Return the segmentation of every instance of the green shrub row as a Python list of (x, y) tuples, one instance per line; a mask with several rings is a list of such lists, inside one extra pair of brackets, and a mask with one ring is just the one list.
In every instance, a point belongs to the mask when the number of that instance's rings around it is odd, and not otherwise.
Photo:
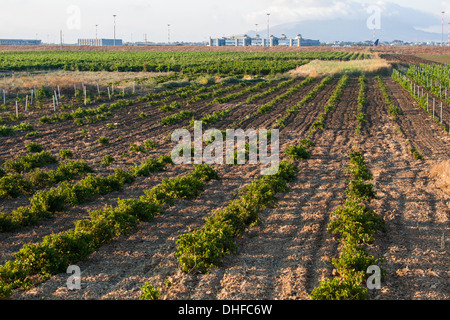
[(273, 99), (267, 103), (258, 108), (257, 113), (263, 114), (271, 110), (275, 104), (279, 103), (281, 101), (286, 99), (293, 94), (314, 81), (316, 79), (312, 77), (308, 77), (300, 83), (295, 85), (291, 87), (286, 91), (284, 93), (277, 96)]
[[(289, 115), (293, 114), (306, 104), (308, 102), (315, 98), (319, 92), (323, 90), (333, 79), (332, 75), (327, 77), (323, 78), (320, 84), (317, 85), (304, 96), (300, 102), (295, 105), (291, 107), (286, 109), (286, 114), (280, 117), (277, 121), (273, 128), (280, 127), (286, 127), (286, 121)], [(303, 81), (311, 82), (315, 80), (315, 78), (309, 77)]]
[(266, 87), (272, 83), (269, 81), (262, 81), (260, 82), (259, 82), (255, 85), (247, 88), (238, 92), (232, 93), (223, 97), (218, 97), (214, 99), (211, 103), (212, 104), (220, 104), (229, 102), (248, 93), (254, 92), (258, 90)]
[(136, 199), (123, 199), (118, 201), (115, 207), (110, 206), (103, 209), (89, 212), (89, 218), (75, 222), (75, 229), (45, 236), (42, 242), (26, 244), (19, 251), (14, 253), (15, 260), (8, 261), (0, 267), (0, 298), (6, 299), (12, 294), (12, 290), (16, 288), (28, 289), (35, 283), (44, 281), (54, 274), (65, 272), (68, 266), (84, 260), (93, 252), (119, 235), (128, 234), (142, 221), (151, 221), (154, 216), (163, 212), (163, 204), (172, 203), (174, 199), (193, 199), (204, 187), (204, 182), (218, 177), (216, 172), (210, 167), (206, 165), (199, 165), (185, 177), (179, 177), (164, 180), (163, 184), (146, 191), (146, 195)]
[(48, 164), (57, 163), (57, 159), (52, 154), (50, 151), (42, 151), (38, 153), (33, 153), (22, 155), (17, 156), (18, 160), (11, 160), (13, 159), (7, 160), (4, 164), (4, 168), (6, 172), (13, 173), (22, 173), (27, 172), (35, 168), (44, 166)]
[(234, 243), (234, 238), (242, 234), (245, 229), (258, 221), (258, 213), (264, 208), (273, 205), (275, 200), (275, 194), (279, 192), (287, 192), (289, 189), (287, 183), (294, 180), (298, 169), (295, 164), (287, 161), (281, 161), (277, 174), (264, 176), (260, 179), (253, 182), (240, 192), (239, 198), (231, 201), (225, 208), (207, 217), (203, 226), (190, 232), (181, 235), (177, 241), (177, 249), (176, 253), (181, 267), (184, 272), (190, 272), (195, 270), (206, 272), (208, 268), (219, 265), (225, 255), (234, 251), (236, 247)]
[[(208, 114), (201, 118), (199, 121), (201, 121), (203, 125), (210, 125), (215, 123), (220, 120), (221, 120), (229, 115), (229, 110), (231, 109), (227, 109), (223, 110), (219, 110), (214, 112), (210, 114)], [(197, 121), (193, 118), (190, 122), (190, 126), (193, 127), (194, 127), (194, 122)]]
[(308, 149), (310, 145), (306, 143), (299, 143), (301, 144), (290, 146), (285, 149), (284, 153), (294, 160), (303, 159), (308, 159), (311, 157), (311, 153)]
[(61, 183), (56, 187), (53, 187), (48, 190), (41, 190), (36, 192), (30, 199), (30, 206), (26, 207), (20, 207), (10, 213), (0, 213), (0, 232), (11, 232), (25, 226), (34, 224), (51, 216), (52, 214), (66, 210), (68, 206), (73, 206), (88, 202), (96, 196), (108, 194), (113, 191), (118, 191), (122, 189), (125, 184), (130, 184), (139, 176), (148, 176), (150, 173), (164, 170), (165, 166), (172, 163), (171, 156), (162, 156), (157, 159), (147, 159), (139, 166), (137, 166), (130, 172), (119, 169), (115, 169), (113, 174), (106, 177), (96, 176), (90, 173), (83, 179), (73, 185), (69, 184), (66, 180)]
[(326, 114), (333, 110), (341, 98), (343, 91), (346, 87), (348, 85), (349, 77), (348, 75), (343, 75), (340, 79), (336, 87), (331, 96), (328, 100), (326, 105), (324, 107), (324, 111), (321, 113), (319, 115), (315, 122), (312, 125), (307, 135), (310, 136), (317, 130), (325, 130), (325, 118)]
[(189, 84), (191, 85), (184, 86), (180, 88), (176, 88), (172, 90), (165, 90), (158, 92), (152, 92), (147, 94), (147, 95), (140, 97), (136, 98), (138, 102), (145, 102), (152, 101), (173, 95), (179, 94), (189, 90), (192, 89), (198, 88), (198, 84)]
[(26, 121), (12, 127), (10, 127), (6, 125), (0, 125), (0, 137), (11, 136), (15, 135), (16, 131), (34, 131), (34, 127), (28, 122), (26, 122)]
[(25, 176), (18, 173), (14, 173), (10, 175), (6, 175), (0, 178), (0, 199), (14, 198), (24, 194), (32, 194), (37, 189), (41, 189), (61, 182), (70, 180), (77, 176), (93, 172), (93, 169), (82, 160), (77, 161), (62, 162), (56, 170), (42, 171), (41, 169), (37, 168)]
[(247, 82), (240, 82), (237, 84), (232, 85), (222, 88), (214, 88), (214, 90), (205, 93), (197, 94), (187, 101), (187, 104), (193, 103), (216, 97), (231, 91), (236, 90), (243, 87), (247, 85)]
[(364, 113), (364, 109), (367, 101), (366, 100), (366, 89), (367, 79), (365, 75), (361, 75), (359, 78), (359, 84), (358, 105), (357, 110), (358, 112), (356, 116), (357, 121), (357, 125), (355, 130), (356, 134), (358, 134), (359, 136), (363, 123), (367, 122), (366, 114)]
[[(276, 87), (271, 87), (263, 92), (253, 95), (248, 98), (247, 97), (246, 103), (249, 104), (254, 102), (280, 90), (285, 87), (291, 84), (297, 79), (293, 78), (280, 82)], [(271, 83), (274, 80), (270, 80)]]
[(401, 114), (401, 113), (400, 109), (396, 106), (392, 104), (391, 99), (386, 86), (385, 86), (381, 77), (377, 76), (375, 77), (378, 83), (380, 89), (383, 95), (385, 102), (386, 103), (388, 107), (388, 111), (389, 115), (391, 115), (393, 120), (396, 120), (396, 117)]
[(410, 93), (410, 94), (417, 102), (420, 107), (425, 111), (430, 114), (433, 120), (445, 130), (445, 131), (450, 132), (450, 128), (446, 127), (444, 124), (444, 122), (439, 119), (439, 116), (433, 115), (433, 108), (428, 107), (428, 111), (427, 108), (427, 97), (426, 95), (422, 96), (417, 93), (416, 91), (414, 95), (414, 90), (412, 90), (410, 85), (411, 81), (407, 78), (401, 75), (399, 71), (395, 70), (392, 74), (392, 78), (406, 90)]
[[(80, 107), (75, 110), (71, 112), (62, 112), (58, 114), (54, 114), (52, 117), (46, 116), (42, 117), (38, 119), (38, 122), (44, 124), (50, 123), (54, 123), (65, 120), (74, 120), (76, 124), (80, 125), (84, 125), (83, 117), (89, 123), (94, 123), (97, 121), (101, 121), (106, 119), (106, 117), (111, 115), (112, 110), (120, 109), (131, 105), (136, 102), (132, 100), (119, 100), (109, 105), (103, 104), (98, 107), (94, 108), (82, 108)], [(92, 118), (92, 116), (96, 116), (96, 119)]]
[[(376, 197), (372, 184), (365, 182), (372, 179), (372, 175), (366, 166), (364, 156), (357, 150), (353, 150), (350, 154), (350, 165), (348, 169), (351, 174), (351, 178), (346, 192), (347, 198), (344, 204), (336, 209), (331, 215), (332, 219), (328, 225), (327, 231), (340, 237), (341, 245), (339, 259), (332, 259), (331, 261), (337, 273), (335, 278), (322, 280), (317, 287), (313, 289), (310, 297), (315, 300), (363, 300), (368, 299), (368, 289), (364, 286), (364, 282), (367, 278), (366, 271), (369, 266), (378, 264), (382, 260), (377, 259), (366, 250), (365, 245), (374, 243), (374, 233), (385, 229), (385, 221), (366, 204)], [(382, 277), (384, 277), (385, 272), (381, 267)]]
[(165, 117), (161, 118), (160, 123), (163, 125), (169, 125), (177, 123), (192, 116), (194, 113), (193, 111), (187, 110), (183, 110), (178, 113)]

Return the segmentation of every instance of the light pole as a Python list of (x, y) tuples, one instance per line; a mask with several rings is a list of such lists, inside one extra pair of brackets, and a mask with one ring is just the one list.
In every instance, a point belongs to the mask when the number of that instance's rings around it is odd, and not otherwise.
[(445, 11), (442, 11), (442, 24), (441, 39), (441, 48), (443, 45), (443, 33), (444, 17)]
[(95, 25), (96, 29), (96, 41), (98, 38), (98, 24)]
[(116, 15), (113, 15), (114, 19), (114, 46), (116, 46)]
[(270, 45), (270, 22), (269, 17), (270, 19), (270, 13), (267, 13), (267, 36), (269, 47)]

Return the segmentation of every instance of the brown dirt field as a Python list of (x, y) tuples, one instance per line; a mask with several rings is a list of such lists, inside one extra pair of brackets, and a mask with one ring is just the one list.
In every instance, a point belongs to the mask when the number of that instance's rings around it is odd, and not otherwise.
[(414, 64), (418, 65), (423, 64), (443, 64), (438, 62), (426, 59), (421, 57), (415, 56), (408, 54), (399, 54), (388, 53), (384, 54), (380, 54), (380, 58), (384, 59), (390, 63), (393, 64), (400, 64), (405, 65)]
[[(113, 47), (63, 46), (64, 50), (69, 51), (237, 51), (260, 52), (273, 52), (306, 51), (333, 51), (356, 52), (374, 52), (411, 55), (416, 54), (450, 54), (450, 47), (402, 46), (398, 46), (356, 47), (332, 47), (328, 46), (312, 47), (287, 47), (283, 46), (267, 47), (220, 47), (198, 46), (162, 46), (123, 46)], [(56, 51), (60, 50), (60, 46), (10, 46), (4, 45), (0, 47), (0, 52), (5, 51)]]
[[(448, 285), (448, 241), (450, 206), (449, 197), (428, 174), (437, 161), (450, 158), (450, 147), (447, 134), (416, 107), (407, 92), (389, 78), (383, 78), (395, 104), (403, 110), (396, 123), (391, 119), (375, 79), (369, 77), (366, 110), (369, 122), (364, 125), (360, 136), (355, 135), (358, 89), (358, 78), (351, 78), (340, 102), (326, 117), (326, 129), (315, 133), (311, 140), (317, 144), (312, 150), (312, 158), (298, 162), (299, 170), (296, 181), (290, 184), (291, 191), (277, 196), (277, 206), (260, 212), (261, 223), (249, 229), (245, 235), (237, 240), (238, 252), (225, 258), (222, 266), (211, 269), (208, 274), (186, 274), (181, 272), (175, 254), (177, 236), (201, 225), (206, 215), (225, 206), (235, 195), (235, 191), (258, 177), (258, 166), (238, 166), (216, 165), (222, 180), (208, 182), (204, 193), (193, 201), (178, 201), (152, 222), (142, 223), (132, 234), (118, 238), (89, 256), (87, 261), (79, 263), (82, 273), (81, 290), (68, 291), (66, 285), (68, 274), (59, 274), (26, 292), (16, 290), (11, 299), (137, 299), (140, 294), (140, 287), (147, 281), (162, 289), (161, 299), (305, 299), (321, 278), (332, 276), (332, 266), (327, 260), (338, 256), (338, 242), (326, 230), (331, 212), (344, 201), (347, 176), (345, 170), (348, 164), (348, 152), (357, 144), (363, 153), (374, 178), (374, 185), (379, 198), (371, 203), (372, 208), (387, 222), (387, 231), (375, 234), (376, 241), (369, 249), (375, 256), (387, 258), (381, 265), (389, 273), (380, 290), (371, 292), (372, 299), (437, 299), (448, 300), (450, 296)], [(45, 234), (69, 228), (74, 220), (87, 215), (87, 209), (101, 208), (104, 204), (113, 204), (118, 197), (136, 197), (166, 177), (187, 173), (191, 166), (175, 166), (166, 171), (137, 181), (122, 192), (111, 194), (20, 232), (0, 237), (0, 243), (10, 252), (16, 250), (26, 241), (35, 241)], [(297, 112), (280, 131), (281, 149), (302, 139), (330, 96), (336, 81)], [(133, 123), (133, 128), (119, 127), (123, 136), (123, 148), (150, 135), (159, 141), (174, 129), (187, 123), (160, 128), (152, 127), (157, 118), (141, 119), (135, 117), (139, 106), (119, 111), (110, 122)], [(72, 131), (82, 130), (74, 127), (56, 125), (52, 128), (57, 136), (68, 135), (59, 141), (51, 141), (51, 135), (45, 135), (46, 145), (58, 150), (61, 145), (75, 146), (80, 142)], [(95, 133), (84, 146), (80, 144), (77, 156), (97, 161), (109, 151), (98, 147), (91, 152), (86, 150), (105, 129), (102, 123), (88, 126)], [(254, 118), (254, 125), (267, 127), (276, 122), (278, 113), (297, 101), (308, 92), (306, 88), (275, 108), (273, 113)], [(234, 105), (232, 116), (212, 126), (219, 128), (255, 110), (255, 105), (238, 104), (247, 98), (242, 96)], [(425, 157), (423, 161), (415, 160), (409, 151), (410, 144), (416, 146)], [(191, 108), (202, 114), (215, 111), (202, 103)], [(165, 143), (150, 155), (166, 154), (173, 144)], [(135, 154), (126, 164), (131, 164), (141, 158)], [(171, 288), (167, 289), (164, 283), (165, 278), (171, 282)], [(253, 127), (251, 120), (245, 128)], [(119, 137), (112, 142), (119, 144)], [(2, 262), (8, 255), (1, 255)]]

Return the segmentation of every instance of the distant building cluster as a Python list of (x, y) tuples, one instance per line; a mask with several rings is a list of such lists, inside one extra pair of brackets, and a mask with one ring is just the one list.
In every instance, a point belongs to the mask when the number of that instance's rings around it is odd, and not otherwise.
[(100, 38), (102, 39), (78, 39), (78, 46), (121, 46), (124, 44), (123, 43), (122, 39), (106, 39)]
[(320, 41), (318, 40), (304, 39), (300, 34), (293, 38), (287, 38), (284, 34), (279, 37), (272, 36), (268, 39), (261, 38), (257, 35), (253, 38), (246, 35), (242, 36), (237, 36), (217, 38), (209, 38), (209, 46), (261, 46), (265, 47), (280, 46), (288, 46), (292, 47), (295, 46), (299, 47), (304, 46), (320, 46)]
[(41, 40), (35, 40), (17, 39), (0, 39), (0, 45), (41, 45)]

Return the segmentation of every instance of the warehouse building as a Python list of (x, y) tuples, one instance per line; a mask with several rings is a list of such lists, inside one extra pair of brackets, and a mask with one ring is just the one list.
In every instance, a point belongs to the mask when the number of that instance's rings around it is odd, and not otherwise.
[(209, 46), (266, 46), (291, 46), (289, 47), (298, 46), (296, 47), (305, 46), (320, 46), (320, 41), (318, 40), (304, 39), (300, 34), (293, 38), (287, 38), (284, 34), (280, 37), (276, 37), (272, 35), (269, 39), (260, 38), (258, 35), (254, 38), (248, 37), (247, 35), (241, 36), (237, 36), (217, 38), (209, 38)]
[(81, 46), (122, 46), (123, 44), (122, 39), (78, 39), (78, 45)]
[(17, 39), (0, 39), (0, 45), (41, 45), (41, 40), (35, 40)]

